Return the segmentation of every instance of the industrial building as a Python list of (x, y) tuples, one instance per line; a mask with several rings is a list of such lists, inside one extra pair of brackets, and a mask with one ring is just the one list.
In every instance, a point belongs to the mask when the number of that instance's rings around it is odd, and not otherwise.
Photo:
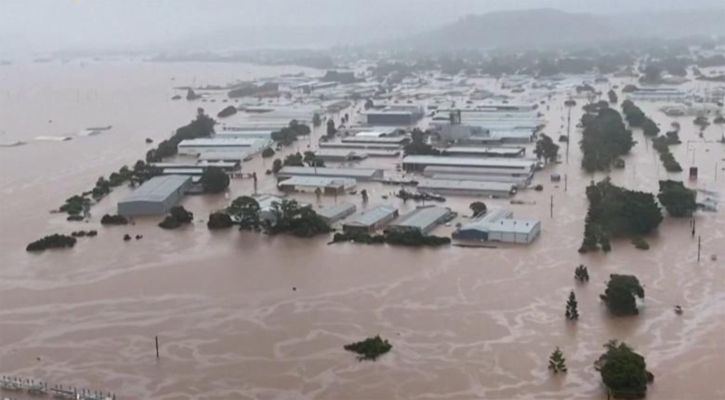
[(176, 175), (166, 175), (152, 178), (133, 191), (130, 195), (118, 203), (118, 214), (125, 216), (159, 215), (167, 213), (174, 206), (178, 203), (192, 184), (192, 178), (188, 176)]
[(198, 159), (200, 163), (208, 162), (217, 163), (215, 162), (236, 163), (238, 166), (243, 160), (248, 160), (255, 154), (248, 151), (235, 151), (217, 150), (211, 150), (205, 151), (199, 154)]
[(238, 152), (248, 152), (251, 154), (258, 152), (272, 144), (271, 140), (243, 138), (230, 139), (206, 138), (182, 140), (177, 146), (179, 155), (190, 155), (197, 156), (202, 153), (212, 151), (216, 152), (221, 151)]
[(367, 144), (372, 143), (388, 144), (403, 145), (408, 139), (403, 136), (384, 137), (372, 136), (357, 136), (346, 137), (341, 140), (344, 143), (363, 143)]
[(365, 152), (357, 151), (346, 149), (319, 149), (314, 152), (316, 158), (326, 161), (335, 162), (344, 162), (358, 160), (362, 160), (368, 157), (368, 154)]
[(453, 214), (450, 209), (436, 206), (427, 206), (423, 207), (419, 207), (412, 211), (402, 216), (397, 220), (386, 227), (386, 231), (401, 232), (415, 231), (425, 235), (437, 226), (449, 220)]
[(625, 94), (625, 97), (633, 101), (660, 101), (683, 102), (688, 98), (688, 93), (675, 88), (638, 88), (636, 91)]
[(181, 162), (166, 162), (150, 163), (151, 166), (164, 170), (183, 169), (200, 169), (205, 170), (212, 167), (219, 168), (227, 172), (236, 172), (240, 170), (240, 161), (230, 162), (226, 161), (222, 162), (200, 161), (194, 162), (189, 162), (185, 163)]
[(354, 204), (343, 202), (344, 203), (339, 203), (332, 206), (322, 208), (317, 211), (317, 215), (324, 221), (329, 225), (346, 217), (352, 214), (356, 211), (356, 207)]
[(513, 195), (517, 192), (517, 185), (513, 183), (505, 182), (479, 181), (475, 180), (450, 180), (428, 179), (424, 179), (418, 182), (417, 189), (420, 191), (437, 193), (442, 194), (452, 194), (474, 196), (481, 196), (499, 198), (509, 197)]
[(356, 149), (366, 149), (389, 150), (398, 150), (402, 149), (402, 146), (397, 144), (377, 143), (350, 143), (328, 142), (320, 142), (319, 145), (320, 148), (333, 148)]
[(371, 233), (383, 227), (398, 216), (398, 210), (390, 206), (380, 206), (358, 213), (349, 221), (343, 224), (343, 232), (356, 232)]
[(366, 111), (364, 114), (367, 125), (403, 126), (413, 125), (423, 117), (423, 109), (419, 106), (390, 106), (380, 110), (376, 110)]
[(278, 183), (278, 187), (281, 191), (288, 192), (312, 192), (320, 189), (324, 195), (337, 195), (344, 194), (346, 190), (353, 189), (356, 185), (356, 180), (348, 178), (338, 178), (318, 176), (293, 176)]
[(442, 150), (442, 155), (453, 156), (491, 157), (507, 157), (512, 158), (524, 156), (526, 151), (525, 147), (468, 147), (457, 146), (451, 147)]
[(500, 158), (484, 158), (462, 157), (432, 156), (418, 155), (411, 155), (403, 158), (402, 165), (404, 170), (409, 171), (421, 171), (425, 168), (430, 166), (453, 167), (485, 168), (502, 169), (512, 170), (521, 173), (528, 173), (535, 170), (536, 165), (536, 161), (520, 159)]
[(215, 133), (214, 137), (221, 139), (261, 139), (272, 140), (272, 134), (275, 130), (239, 130), (226, 127), (221, 130)]
[(311, 167), (284, 166), (277, 174), (278, 178), (289, 178), (297, 176), (313, 176), (320, 177), (343, 178), (350, 178), (359, 181), (370, 181), (383, 178), (384, 172), (382, 169), (361, 168), (347, 168)]
[(466, 240), (495, 241), (509, 243), (530, 243), (540, 234), (540, 221), (536, 220), (531, 220), (513, 219), (513, 212), (503, 209), (492, 209), (485, 214), (476, 218), (471, 222), (462, 226), (456, 231), (452, 235), (454, 239)]

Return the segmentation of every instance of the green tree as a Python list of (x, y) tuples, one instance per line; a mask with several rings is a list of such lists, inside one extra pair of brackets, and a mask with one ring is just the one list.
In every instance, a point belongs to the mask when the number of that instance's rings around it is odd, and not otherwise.
[(185, 224), (190, 224), (193, 220), (193, 213), (187, 210), (182, 206), (175, 206), (171, 208), (169, 213), (171, 217), (180, 223)]
[(285, 157), (283, 164), (285, 166), (300, 166), (300, 167), (304, 166), (304, 159), (301, 153), (295, 153), (294, 154), (290, 154)]
[(213, 230), (227, 229), (233, 226), (233, 222), (229, 214), (222, 212), (216, 212), (210, 214), (207, 224), (208, 229)]
[(567, 368), (565, 363), (566, 359), (564, 358), (563, 354), (559, 348), (560, 347), (556, 347), (555, 351), (550, 356), (548, 369), (552, 371), (552, 372), (556, 374), (560, 372), (567, 373)]
[(372, 99), (368, 99), (365, 101), (364, 108), (366, 110), (367, 110), (374, 107), (374, 104)]
[(440, 155), (441, 152), (433, 147), (427, 143), (429, 132), (424, 132), (418, 128), (414, 128), (411, 134), (411, 143), (407, 144), (404, 148), (404, 153), (407, 155)]
[(205, 192), (210, 193), (220, 193), (224, 191), (228, 188), (230, 181), (229, 177), (221, 168), (215, 167), (210, 167), (205, 169), (200, 178), (200, 182), (203, 187)]
[(334, 136), (337, 132), (337, 131), (334, 120), (330, 117), (327, 122), (326, 133), (327, 137), (330, 138), (334, 137)]
[(485, 203), (478, 201), (471, 203), (469, 207), (473, 213), (474, 216), (477, 216), (487, 211), (487, 207)]
[(644, 70), (644, 75), (639, 79), (643, 82), (652, 83), (656, 83), (661, 81), (662, 68), (658, 66), (650, 64), (646, 66)]
[(682, 181), (678, 181), (666, 180), (664, 181), (659, 181), (659, 189), (658, 200), (665, 208), (670, 216), (675, 217), (688, 217), (692, 215), (697, 208), (696, 197), (696, 192), (685, 187)]
[(647, 384), (654, 380), (654, 375), (646, 369), (646, 362), (643, 356), (635, 352), (626, 344), (613, 340), (604, 345), (607, 350), (595, 363), (595, 367), (601, 374), (602, 381), (614, 398), (623, 399), (636, 399), (645, 397), (647, 390)]
[(579, 315), (578, 310), (578, 303), (576, 299), (575, 293), (571, 290), (566, 306), (566, 310), (565, 315), (568, 320), (573, 321), (578, 320)]
[(376, 337), (368, 338), (362, 341), (349, 344), (344, 346), (345, 350), (358, 354), (358, 360), (360, 361), (369, 360), (374, 361), (379, 357), (392, 349), (392, 345), (388, 341), (383, 339), (378, 335), (374, 336)]
[(275, 159), (273, 162), (272, 169), (271, 168), (272, 173), (276, 174), (281, 170), (283, 166), (283, 162), (279, 159)]
[(660, 131), (659, 127), (656, 124), (656, 123), (649, 118), (645, 118), (644, 122), (642, 123), (642, 127), (644, 135), (647, 136), (652, 137), (657, 136)]
[(640, 284), (637, 278), (632, 275), (624, 275), (612, 274), (608, 283), (604, 294), (599, 296), (605, 303), (612, 314), (616, 316), (626, 316), (637, 315), (638, 311), (636, 301), (636, 297), (643, 299), (645, 295), (644, 289)]
[(546, 162), (554, 162), (557, 160), (559, 147), (550, 137), (542, 133), (540, 139), (536, 142), (536, 146), (534, 152), (539, 160), (543, 158)]
[(608, 92), (608, 95), (609, 103), (614, 104), (615, 104), (618, 102), (618, 98), (616, 93), (614, 90), (610, 89)]
[(321, 118), (319, 114), (318, 113), (314, 113), (313, 116), (312, 123), (314, 127), (319, 127), (321, 124)]
[(575, 270), (575, 278), (581, 282), (587, 282), (589, 281), (589, 277), (588, 268), (583, 265), (579, 265)]
[(242, 196), (235, 199), (226, 210), (229, 215), (237, 220), (240, 226), (240, 229), (257, 229), (260, 225), (259, 213), (260, 209), (259, 203), (253, 198), (249, 196)]
[(262, 152), (262, 157), (265, 158), (270, 158), (274, 156), (276, 154), (274, 150), (273, 149), (268, 147), (269, 148), (265, 148)]
[(303, 161), (309, 165), (307, 166), (314, 167), (323, 167), (326, 165), (325, 164), (324, 160), (317, 157), (314, 152), (310, 151), (306, 151), (304, 154)]

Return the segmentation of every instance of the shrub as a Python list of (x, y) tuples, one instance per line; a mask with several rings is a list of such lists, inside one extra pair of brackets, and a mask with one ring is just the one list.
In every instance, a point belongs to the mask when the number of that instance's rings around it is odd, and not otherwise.
[(57, 234), (53, 234), (44, 237), (31, 243), (26, 247), (26, 251), (30, 252), (35, 251), (42, 251), (48, 249), (59, 248), (71, 248), (75, 245), (77, 241), (75, 237), (65, 235)]
[(127, 225), (128, 223), (128, 219), (123, 216), (119, 215), (112, 215), (106, 214), (102, 217), (101, 221), (101, 225)]

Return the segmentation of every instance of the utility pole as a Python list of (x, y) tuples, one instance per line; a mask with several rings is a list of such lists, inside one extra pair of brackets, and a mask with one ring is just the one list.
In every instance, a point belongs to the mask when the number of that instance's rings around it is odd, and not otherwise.
[(700, 261), (701, 255), (701, 236), (698, 236), (698, 256), (697, 260), (699, 264)]
[(158, 336), (155, 336), (155, 340), (156, 354), (157, 359), (159, 359), (160, 358), (159, 353), (159, 343)]
[(553, 194), (551, 197), (550, 210), (550, 217), (553, 218), (554, 199), (554, 198)]
[(568, 174), (565, 174), (565, 189), (564, 187), (565, 192), (567, 192), (568, 184)]
[(567, 128), (567, 137), (566, 158), (566, 162), (568, 165), (569, 157), (570, 137), (570, 123), (571, 111), (571, 107), (568, 107)]

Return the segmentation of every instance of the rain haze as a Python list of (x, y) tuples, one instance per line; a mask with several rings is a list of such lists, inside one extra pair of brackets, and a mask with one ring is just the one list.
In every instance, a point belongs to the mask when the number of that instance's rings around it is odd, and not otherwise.
[(287, 399), (374, 400), (401, 399), (725, 399), (725, 118), (725, 5), (722, 0), (264, 0), (0, 0), (0, 399), (165, 400)]

